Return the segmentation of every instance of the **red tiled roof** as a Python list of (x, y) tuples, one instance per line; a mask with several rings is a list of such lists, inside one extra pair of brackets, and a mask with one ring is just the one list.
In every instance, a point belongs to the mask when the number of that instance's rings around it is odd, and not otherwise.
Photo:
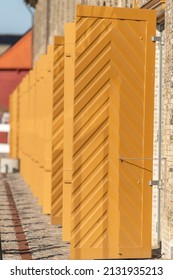
[(15, 44), (11, 47), (4, 53), (0, 56), (0, 69), (31, 69), (32, 65), (32, 31), (30, 30)]

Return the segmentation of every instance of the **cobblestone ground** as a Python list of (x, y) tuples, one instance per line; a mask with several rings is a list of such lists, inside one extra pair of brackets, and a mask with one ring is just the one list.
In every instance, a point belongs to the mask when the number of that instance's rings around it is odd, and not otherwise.
[(62, 241), (62, 230), (61, 226), (51, 225), (50, 220), (50, 216), (42, 214), (42, 208), (37, 204), (37, 199), (33, 197), (31, 190), (29, 188), (18, 173), (14, 174), (8, 174), (6, 178), (0, 175), (0, 227), (2, 246), (2, 256), (4, 260), (17, 260), (21, 259), (21, 255), (19, 249), (18, 243), (10, 209), (6, 191), (4, 183), (5, 180), (9, 183), (22, 225), (29, 247), (32, 259), (39, 260), (47, 259), (54, 260), (64, 259), (63, 260), (69, 259), (69, 244)]

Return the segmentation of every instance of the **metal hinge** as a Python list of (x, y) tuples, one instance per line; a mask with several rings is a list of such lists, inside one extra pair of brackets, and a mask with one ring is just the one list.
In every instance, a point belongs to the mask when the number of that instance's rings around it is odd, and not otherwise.
[(161, 36), (152, 36), (152, 42), (161, 42)]
[(164, 46), (164, 41), (163, 36), (152, 36), (152, 42), (160, 42), (162, 46), (163, 44)]
[(149, 186), (161, 186), (161, 184), (162, 182), (158, 180), (150, 180), (149, 182)]

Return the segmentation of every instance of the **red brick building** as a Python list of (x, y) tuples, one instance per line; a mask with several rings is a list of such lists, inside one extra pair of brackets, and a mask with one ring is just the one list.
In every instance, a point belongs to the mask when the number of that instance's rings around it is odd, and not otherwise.
[[(31, 68), (32, 66), (32, 32), (31, 30), (26, 33), (13, 45), (9, 48), (1, 55), (0, 56), (0, 124), (3, 120), (3, 114), (9, 111), (9, 96), (21, 81)], [(0, 133), (0, 143), (6, 143), (7, 139), (6, 135), (4, 133)]]

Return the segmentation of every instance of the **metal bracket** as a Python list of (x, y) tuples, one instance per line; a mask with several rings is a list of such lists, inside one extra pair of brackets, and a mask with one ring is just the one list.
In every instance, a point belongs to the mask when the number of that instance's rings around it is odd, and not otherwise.
[(152, 42), (161, 42), (161, 36), (152, 36)]
[(160, 186), (161, 185), (161, 181), (157, 180), (150, 180), (149, 182), (149, 186)]
[(164, 41), (163, 36), (152, 36), (152, 42), (160, 42), (161, 45), (164, 45)]

